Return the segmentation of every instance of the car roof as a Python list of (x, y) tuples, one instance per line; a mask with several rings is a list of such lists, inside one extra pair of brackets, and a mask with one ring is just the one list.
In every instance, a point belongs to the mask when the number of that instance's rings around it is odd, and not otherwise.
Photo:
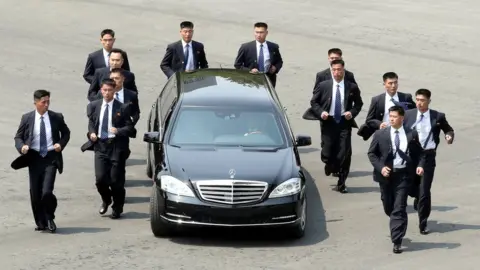
[(267, 77), (263, 74), (251, 74), (248, 70), (228, 69), (201, 69), (193, 72), (178, 72), (177, 77), (179, 84), (179, 91), (182, 106), (257, 106), (272, 107), (274, 104), (271, 91), (274, 91), (267, 82)]

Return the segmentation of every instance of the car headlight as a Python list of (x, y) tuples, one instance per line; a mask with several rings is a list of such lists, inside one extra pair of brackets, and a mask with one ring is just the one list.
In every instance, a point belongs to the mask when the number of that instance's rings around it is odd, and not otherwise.
[(269, 198), (274, 198), (288, 196), (296, 194), (300, 192), (301, 188), (301, 179), (299, 178), (293, 178), (284, 182), (279, 185), (270, 193)]
[(195, 197), (194, 193), (193, 192), (190, 187), (183, 182), (171, 176), (167, 175), (162, 175), (161, 178), (161, 189), (169, 193), (175, 194), (175, 195), (191, 197)]

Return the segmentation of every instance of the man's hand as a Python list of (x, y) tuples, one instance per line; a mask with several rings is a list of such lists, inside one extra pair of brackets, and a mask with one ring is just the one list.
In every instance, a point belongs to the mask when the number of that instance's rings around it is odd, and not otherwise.
[(424, 171), (422, 167), (417, 167), (416, 170), (416, 174), (420, 176), (422, 176), (424, 173)]
[(269, 73), (274, 74), (276, 71), (277, 70), (275, 66), (271, 65), (273, 66), (270, 66)]
[(447, 142), (447, 144), (452, 144), (453, 140), (453, 137), (449, 135), (446, 135), (445, 138)]
[(117, 130), (115, 127), (112, 127), (110, 130), (111, 133), (116, 134), (117, 134), (118, 131)]
[(386, 128), (388, 125), (387, 123), (383, 122), (382, 122), (380, 126), (380, 129)]
[(96, 134), (95, 133), (91, 133), (90, 136), (90, 140), (94, 142), (98, 139)]
[(258, 69), (256, 68), (254, 68), (249, 71), (252, 73), (258, 73)]
[(351, 112), (348, 111), (344, 113), (344, 115), (346, 119), (347, 120), (348, 120), (352, 119), (352, 115)]
[(384, 177), (388, 177), (390, 173), (391, 169), (390, 168), (385, 166), (384, 168), (383, 166), (381, 173)]
[(28, 152), (29, 148), (29, 146), (27, 145), (23, 145), (21, 149), (21, 153), (24, 154), (26, 154)]
[(329, 114), (328, 113), (324, 111), (323, 113), (322, 111), (321, 117), (324, 121), (325, 120), (329, 117)]
[(53, 145), (54, 149), (56, 152), (60, 152), (62, 149), (61, 145), (57, 143)]

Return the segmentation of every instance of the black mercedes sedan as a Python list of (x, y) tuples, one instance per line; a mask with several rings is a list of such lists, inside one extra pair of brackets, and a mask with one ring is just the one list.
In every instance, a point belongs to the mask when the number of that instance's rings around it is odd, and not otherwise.
[(152, 233), (157, 237), (166, 236), (180, 226), (253, 227), (279, 227), (292, 237), (303, 237), (306, 225), (306, 181), (297, 147), (311, 145), (311, 136), (294, 136), (283, 106), (269, 80), (264, 74), (252, 74), (247, 71), (232, 69), (205, 69), (188, 73), (180, 71), (170, 78), (152, 107), (148, 121), (148, 129), (143, 140), (148, 143), (146, 172), (153, 180), (150, 209)]

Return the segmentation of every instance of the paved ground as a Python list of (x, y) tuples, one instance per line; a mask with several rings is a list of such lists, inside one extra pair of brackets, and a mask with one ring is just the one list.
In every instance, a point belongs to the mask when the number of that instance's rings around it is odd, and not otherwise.
[[(425, 269), (477, 269), (480, 221), (478, 213), (479, 176), (478, 131), (475, 125), (480, 113), (480, 92), (476, 91), (475, 77), (480, 71), (479, 53), (475, 49), (478, 43), (479, 1), (465, 0), (460, 2), (375, 0), (357, 1), (272, 0), (258, 1), (200, 1), (151, 1), (134, 0), (126, 1), (101, 0), (65, 1), (3, 0), (0, 6), (0, 80), (2, 92), (0, 143), (2, 191), (0, 195), (0, 259), (3, 269), (350, 269), (405, 269), (410, 266)], [(232, 232), (204, 232), (199, 235), (172, 239), (155, 239), (150, 232), (148, 217), (149, 182), (144, 173), (144, 144), (139, 140), (135, 141), (128, 171), (128, 202), (124, 219), (113, 221), (96, 213), (99, 202), (93, 183), (92, 154), (81, 154), (79, 147), (84, 142), (87, 123), (85, 113), (87, 86), (81, 76), (87, 54), (97, 48), (99, 31), (110, 26), (118, 32), (118, 46), (127, 50), (140, 89), (141, 107), (144, 113), (139, 125), (140, 133), (144, 130), (147, 111), (165, 79), (159, 68), (166, 44), (178, 38), (178, 23), (186, 18), (196, 22), (196, 38), (205, 42), (210, 65), (232, 65), (239, 43), (252, 39), (252, 23), (263, 19), (272, 25), (270, 39), (279, 42), (286, 63), (278, 79), (278, 90), (288, 110), (296, 132), (310, 134), (314, 139), (314, 146), (304, 149), (302, 158), (314, 181), (309, 188), (310, 204), (308, 232), (303, 240), (295, 242), (276, 241), (259, 235), (231, 238)], [(364, 157), (368, 144), (355, 136), (350, 194), (342, 195), (329, 191), (335, 180), (324, 177), (319, 162), (318, 124), (299, 119), (309, 100), (315, 72), (326, 67), (326, 50), (338, 46), (344, 50), (349, 69), (354, 71), (362, 90), (366, 110), (373, 95), (382, 92), (381, 74), (393, 70), (400, 75), (401, 91), (413, 92), (422, 86), (433, 90), (432, 106), (446, 112), (449, 120), (456, 130), (456, 143), (452, 146), (441, 145), (433, 194), (434, 209), (430, 226), (434, 232), (426, 237), (418, 234), (416, 217), (412, 210), (406, 244), (408, 252), (398, 256), (392, 254), (388, 234), (388, 221), (382, 211), (378, 189), (370, 177), (371, 168)], [(72, 131), (72, 139), (65, 152), (66, 172), (57, 179), (56, 190), (60, 203), (57, 214), (58, 235), (34, 233), (28, 198), (27, 171), (11, 171), (9, 164), (16, 155), (13, 145), (13, 137), (22, 113), (32, 108), (32, 91), (37, 88), (52, 90), (52, 110), (63, 111)], [(365, 111), (358, 118), (363, 122)]]

